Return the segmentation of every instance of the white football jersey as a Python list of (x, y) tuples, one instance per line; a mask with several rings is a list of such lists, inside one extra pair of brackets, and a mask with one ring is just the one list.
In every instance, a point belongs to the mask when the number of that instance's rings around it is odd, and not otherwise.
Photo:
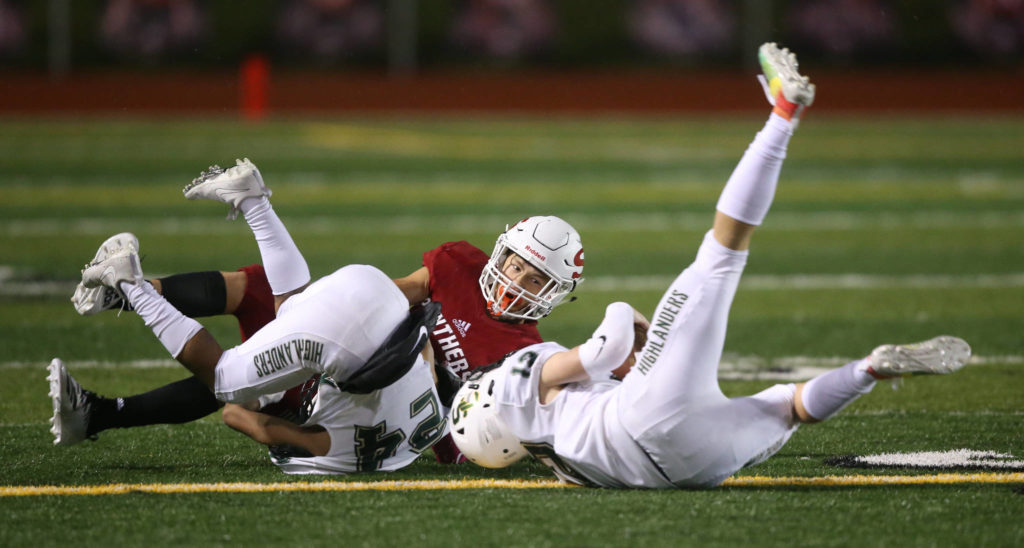
[(315, 397), (313, 410), (305, 425), (320, 425), (329, 432), (331, 439), (330, 451), (326, 456), (303, 458), (294, 457), (284, 458), (272, 456), (272, 461), (288, 474), (334, 474), (396, 470), (406, 466), (448, 432), (447, 419), (441, 409), (429, 364), (421, 358), (406, 375), (390, 386), (367, 394), (353, 394), (340, 391), (329, 378), (324, 378)]
[(289, 298), (280, 308), (276, 319), (265, 326), (245, 342), (224, 352), (216, 368), (215, 393), (219, 400), (234, 403), (242, 403), (301, 384), (313, 374), (321, 373), (335, 379), (346, 379), (363, 365), (394, 330), (408, 316), (408, 302), (395, 283), (385, 274), (374, 267), (363, 265), (348, 265), (316, 281), (301, 293)]
[(672, 486), (622, 426), (618, 414), (618, 381), (585, 382), (568, 384), (551, 402), (541, 405), (538, 391), (541, 367), (553, 354), (567, 350), (562, 345), (548, 342), (526, 347), (510, 355), (498, 370), (495, 388), (500, 417), (536, 458), (553, 469), (556, 475), (564, 481), (585, 485), (608, 487), (668, 487)]

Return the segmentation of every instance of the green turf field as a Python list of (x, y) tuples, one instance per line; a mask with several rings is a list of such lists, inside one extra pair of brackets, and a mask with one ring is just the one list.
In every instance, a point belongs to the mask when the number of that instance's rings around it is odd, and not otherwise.
[[(1024, 544), (1024, 482), (1019, 471), (1008, 482), (905, 485), (798, 485), (785, 479), (861, 475), (933, 477), (956, 470), (846, 469), (824, 462), (841, 455), (970, 449), (994, 451), (1024, 460), (1024, 149), (1024, 119), (834, 119), (814, 115), (801, 128), (791, 144), (773, 210), (758, 235), (731, 316), (723, 384), (728, 394), (747, 394), (773, 384), (765, 375), (799, 366), (824, 367), (863, 355), (882, 342), (904, 342), (950, 332), (971, 341), (977, 361), (952, 377), (911, 379), (897, 392), (882, 384), (830, 422), (801, 429), (776, 457), (739, 475), (777, 478), (765, 484), (728, 486), (707, 492), (620, 492), (578, 489), (508, 489), (235, 493), (0, 496), (0, 545), (336, 545), (447, 546), (467, 541), (486, 546), (812, 545), (1013, 546)], [(397, 277), (418, 268), (421, 253), (446, 240), (465, 239), (489, 252), (500, 228), (530, 214), (557, 214), (574, 224), (584, 236), (587, 275), (577, 302), (561, 307), (540, 326), (544, 336), (572, 345), (588, 337), (608, 301), (626, 300), (649, 313), (672, 277), (692, 259), (722, 185), (763, 119), (759, 115), (727, 118), (559, 120), (322, 119), (249, 125), (224, 121), (3, 120), (0, 133), (0, 486), (352, 481), (499, 479), (539, 480), (551, 477), (542, 466), (526, 462), (501, 471), (439, 466), (428, 456), (400, 473), (339, 478), (294, 478), (278, 473), (261, 448), (211, 418), (190, 425), (104, 432), (98, 441), (64, 449), (51, 446), (45, 364), (59, 355), (84, 385), (107, 395), (133, 394), (185, 376), (133, 313), (78, 317), (68, 300), (81, 267), (109, 234), (129, 229), (139, 236), (147, 276), (194, 270), (233, 269), (259, 259), (244, 221), (224, 221), (226, 206), (185, 201), (179, 190), (207, 165), (250, 156), (274, 191), (273, 203), (309, 262), (314, 278), (347, 263), (370, 263)], [(238, 341), (234, 320), (220, 318), (205, 322), (224, 344)]]

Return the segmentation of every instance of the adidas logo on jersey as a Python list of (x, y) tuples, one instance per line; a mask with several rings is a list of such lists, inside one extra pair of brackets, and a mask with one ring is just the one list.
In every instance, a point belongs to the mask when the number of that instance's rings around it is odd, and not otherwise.
[(456, 319), (451, 322), (456, 328), (460, 335), (463, 339), (471, 326), (471, 323), (460, 319)]

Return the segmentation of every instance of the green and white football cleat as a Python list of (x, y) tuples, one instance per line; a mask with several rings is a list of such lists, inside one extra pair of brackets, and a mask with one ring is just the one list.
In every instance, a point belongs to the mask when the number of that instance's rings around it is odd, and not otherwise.
[(766, 96), (773, 107), (773, 111), (788, 120), (797, 121), (804, 110), (813, 103), (816, 89), (814, 84), (810, 83), (809, 78), (800, 74), (798, 70), (798, 64), (795, 54), (784, 48), (780, 49), (774, 41), (762, 45), (759, 49), (758, 55), (763, 74), (758, 77), (764, 88)]

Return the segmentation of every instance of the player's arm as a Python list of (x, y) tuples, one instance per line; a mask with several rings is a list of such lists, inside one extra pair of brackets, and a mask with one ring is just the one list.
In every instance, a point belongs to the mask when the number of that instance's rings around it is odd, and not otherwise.
[(311, 427), (301, 426), (275, 416), (251, 410), (236, 404), (226, 404), (223, 411), (223, 420), (226, 425), (248, 436), (257, 442), (266, 445), (277, 445), (286, 444), (300, 447), (308, 451), (315, 456), (324, 456), (330, 451), (330, 437), (326, 430), (320, 427)]
[(430, 275), (427, 267), (421, 267), (407, 276), (393, 280), (408, 300), (410, 306), (418, 304), (427, 299), (430, 295)]
[(646, 319), (626, 303), (616, 302), (607, 306), (605, 318), (589, 340), (571, 350), (554, 354), (542, 365), (539, 389), (542, 396), (547, 394), (552, 390), (573, 382), (578, 382), (590, 379), (596, 380), (609, 378), (615, 372), (620, 372), (623, 377), (632, 364), (636, 332), (648, 325)]

